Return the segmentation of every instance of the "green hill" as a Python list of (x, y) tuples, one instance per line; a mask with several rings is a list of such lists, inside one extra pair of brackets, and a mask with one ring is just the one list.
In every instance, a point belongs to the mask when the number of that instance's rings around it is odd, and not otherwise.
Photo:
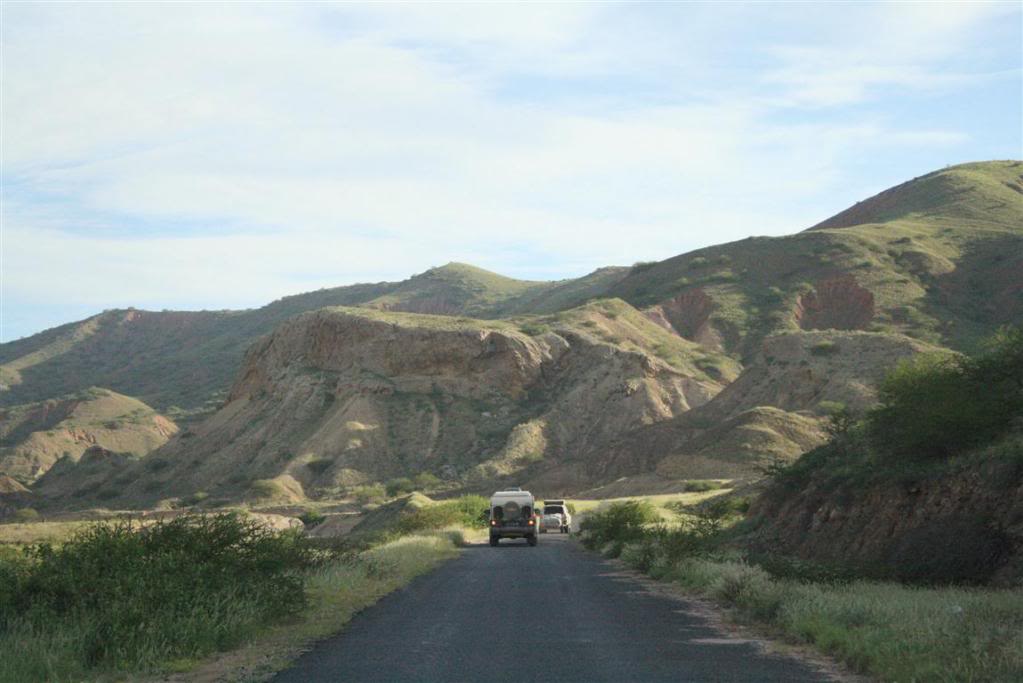
[(1023, 162), (1010, 161), (969, 164), (935, 172), (873, 197), (807, 231), (780, 238), (752, 238), (688, 253), (660, 262), (638, 266), (608, 292), (642, 308), (652, 307), (683, 336), (721, 347), (743, 359), (753, 356), (763, 338), (773, 333), (803, 329), (838, 329), (898, 333), (965, 350), (998, 325), (1023, 321)]

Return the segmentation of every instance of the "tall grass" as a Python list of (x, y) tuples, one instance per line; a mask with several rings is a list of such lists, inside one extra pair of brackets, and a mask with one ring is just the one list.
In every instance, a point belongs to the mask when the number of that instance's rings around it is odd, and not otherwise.
[(143, 670), (155, 663), (181, 657), (192, 658), (234, 646), (266, 624), (298, 614), (304, 607), (303, 573), (314, 566), (317, 557), (295, 534), (275, 533), (253, 521), (234, 515), (186, 517), (141, 528), (128, 521), (95, 525), (77, 533), (59, 547), (41, 544), (0, 564), (0, 680), (20, 681), (77, 679), (94, 670)]
[(620, 556), (623, 562), (660, 580), (671, 581), (732, 609), (740, 620), (767, 625), (795, 641), (808, 643), (859, 671), (891, 682), (1023, 681), (1023, 589), (999, 590), (975, 588), (910, 586), (892, 582), (865, 581), (796, 562), (785, 564), (780, 575), (746, 561), (724, 542), (733, 533), (713, 509), (683, 517), (673, 526), (652, 522), (635, 507), (618, 503), (590, 515), (583, 527), (583, 543), (610, 556)]
[(943, 682), (974, 681), (1023, 681), (1023, 590), (1002, 590), (912, 587), (899, 584), (861, 581), (838, 584), (776, 579), (762, 569), (740, 561), (691, 558), (662, 569), (662, 576), (735, 609), (739, 617), (776, 626), (790, 637), (813, 645), (859, 671), (889, 681)]

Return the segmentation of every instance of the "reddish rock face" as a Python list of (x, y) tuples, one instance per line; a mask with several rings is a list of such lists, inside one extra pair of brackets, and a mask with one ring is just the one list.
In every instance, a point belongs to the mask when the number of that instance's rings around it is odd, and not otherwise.
[(688, 290), (645, 311), (646, 317), (660, 326), (674, 332), (682, 337), (720, 351), (722, 347), (721, 336), (709, 320), (717, 305), (702, 288)]
[(852, 276), (846, 275), (818, 282), (814, 291), (804, 294), (799, 298), (794, 315), (801, 328), (805, 330), (816, 329), (861, 330), (867, 327), (875, 315), (875, 305), (873, 293), (859, 285)]
[(680, 335), (688, 339), (697, 339), (707, 324), (711, 314), (716, 307), (712, 299), (707, 295), (702, 288), (688, 290), (660, 305), (664, 315)]

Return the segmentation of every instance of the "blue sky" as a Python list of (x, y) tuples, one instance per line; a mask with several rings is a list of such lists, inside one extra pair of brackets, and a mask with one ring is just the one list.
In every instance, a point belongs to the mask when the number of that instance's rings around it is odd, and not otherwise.
[(793, 233), (893, 184), (951, 163), (1023, 156), (1022, 6), (1016, 1), (987, 3), (329, 4), (2, 3), (2, 341), (118, 307), (213, 309), (258, 306), (287, 294), (362, 281), (397, 280), (449, 261), (464, 261), (520, 278), (554, 279), (581, 275), (601, 266), (661, 258), (745, 236)]

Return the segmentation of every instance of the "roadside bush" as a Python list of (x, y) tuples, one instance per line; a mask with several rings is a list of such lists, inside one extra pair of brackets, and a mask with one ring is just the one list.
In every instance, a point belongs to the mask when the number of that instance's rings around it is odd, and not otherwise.
[(398, 520), (397, 531), (401, 534), (408, 534), (424, 530), (439, 529), (448, 526), (463, 526), (473, 528), (484, 528), (488, 523), (480, 511), (487, 509), (490, 503), (485, 497), (474, 495), (466, 495), (455, 499), (439, 502), (403, 512)]
[(708, 514), (684, 515), (676, 527), (666, 527), (656, 530), (655, 534), (658, 546), (669, 561), (674, 562), (713, 550), (722, 532), (722, 523), (720, 518)]
[(657, 522), (660, 517), (653, 505), (647, 500), (631, 500), (613, 503), (605, 509), (590, 513), (580, 524), (583, 544), (590, 548), (601, 548), (610, 541), (625, 542), (641, 538), (647, 525)]
[(625, 563), (639, 571), (648, 572), (662, 555), (656, 544), (650, 539), (646, 539), (641, 541), (623, 545), (620, 551), (620, 557)]
[[(264, 623), (278, 621), (298, 612), (305, 604), (301, 572), (313, 565), (313, 556), (297, 534), (272, 532), (256, 522), (232, 515), (182, 517), (142, 528), (128, 521), (91, 526), (59, 547), (41, 545), (30, 549), (20, 564), (3, 564), (0, 597), (0, 650), (6, 651), (20, 640), (59, 643), (62, 662), (80, 669), (135, 669), (181, 657), (196, 657), (234, 645)], [(52, 671), (38, 671), (33, 677), (38, 680), (55, 678)]]

